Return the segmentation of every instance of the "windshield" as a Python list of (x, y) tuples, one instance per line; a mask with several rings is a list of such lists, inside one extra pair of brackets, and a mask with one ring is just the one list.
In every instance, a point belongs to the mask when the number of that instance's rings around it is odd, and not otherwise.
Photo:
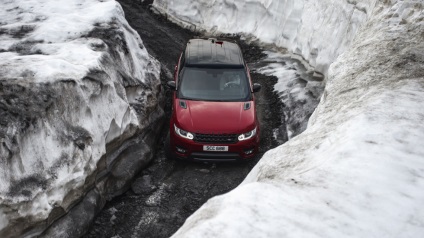
[(246, 101), (250, 99), (250, 89), (246, 74), (244, 69), (219, 69), (186, 67), (183, 71), (178, 94), (179, 98), (192, 100), (213, 101)]

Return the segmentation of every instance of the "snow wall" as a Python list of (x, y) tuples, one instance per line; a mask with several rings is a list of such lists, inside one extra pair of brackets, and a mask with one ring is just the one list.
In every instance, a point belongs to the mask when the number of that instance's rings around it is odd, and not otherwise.
[(230, 1), (222, 0), (209, 1), (205, 0), (154, 0), (153, 7), (163, 14), (167, 15), (169, 19), (185, 27), (195, 30), (204, 30), (211, 34), (226, 33), (238, 33), (258, 39), (262, 42), (286, 48), (291, 52), (305, 58), (316, 71), (326, 73), (330, 64), (348, 47), (358, 30), (366, 20), (377, 0), (344, 0), (340, 1), (328, 0), (315, 1), (299, 0), (234, 0)]
[(20, 0), (16, 1), (3, 1), (0, 10), (0, 237), (31, 237), (44, 232), (44, 236), (51, 237), (77, 237), (83, 234), (89, 223), (107, 200), (119, 194), (128, 187), (128, 182), (152, 157), (152, 147), (163, 119), (163, 110), (158, 105), (160, 97), (159, 63), (148, 54), (139, 36), (127, 23), (120, 5), (112, 0), (99, 1), (95, 0)]
[[(424, 148), (422, 144), (424, 132), (424, 3), (420, 0), (396, 1), (398, 0), (364, 2), (358, 1), (301, 1), (281, 7), (290, 1), (198, 1), (185, 4), (177, 0), (171, 1), (155, 0), (155, 6), (181, 22), (192, 22), (207, 30), (213, 30), (251, 33), (264, 41), (287, 47), (292, 51), (300, 53), (313, 64), (324, 69), (329, 66), (325, 90), (320, 103), (311, 118), (307, 130), (283, 145), (267, 152), (239, 187), (226, 194), (212, 198), (190, 217), (173, 237), (382, 237), (421, 237), (424, 232)], [(340, 29), (351, 29), (348, 34), (340, 34)], [(331, 40), (321, 33), (336, 34)], [(334, 24), (344, 24), (348, 27), (334, 28)], [(255, 27), (246, 29), (250, 22), (256, 22)], [(280, 27), (282, 23), (291, 25), (296, 27)], [(340, 19), (353, 19), (353, 25), (349, 26), (349, 21)], [(290, 28), (291, 34), (280, 34)], [(264, 16), (258, 15), (262, 8)], [(299, 19), (288, 22), (284, 19)], [(347, 9), (353, 9), (349, 15)]]

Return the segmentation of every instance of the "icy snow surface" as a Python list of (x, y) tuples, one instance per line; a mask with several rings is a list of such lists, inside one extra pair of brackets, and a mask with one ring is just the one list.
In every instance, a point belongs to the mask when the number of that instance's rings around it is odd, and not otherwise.
[[(83, 196), (92, 185), (93, 179), (86, 180), (97, 168), (97, 163), (106, 152), (106, 143), (128, 138), (136, 132), (136, 128), (145, 127), (147, 116), (143, 108), (156, 105), (156, 91), (159, 84), (159, 67), (157, 62), (149, 56), (136, 32), (130, 28), (124, 17), (123, 12), (119, 4), (112, 0), (99, 1), (95, 0), (4, 0), (0, 9), (0, 192), (0, 234), (12, 236), (19, 235), (26, 227), (34, 225), (48, 218), (53, 209), (61, 208), (65, 211)], [(5, 228), (18, 233), (14, 234), (8, 232)], [(138, 104), (138, 112), (132, 107)]]
[(349, 45), (360, 26), (364, 23), (375, 4), (376, 0), (316, 0), (312, 1), (300, 0), (212, 0), (155, 0), (153, 6), (160, 12), (167, 15), (170, 19), (186, 27), (197, 30), (205, 30), (210, 33), (240, 33), (260, 39), (262, 42), (286, 48), (293, 53), (303, 56), (318, 71), (326, 73), (328, 67)]
[[(282, 1), (192, 1), (187, 2), (155, 0), (156, 7), (174, 17), (176, 21), (194, 24), (209, 31), (218, 30), (223, 32), (240, 31), (253, 34), (264, 41), (287, 47), (302, 54), (305, 58), (311, 60), (312, 55), (316, 55), (315, 66), (326, 65), (336, 60), (329, 68), (325, 91), (320, 103), (310, 119), (307, 130), (283, 145), (267, 152), (241, 185), (229, 193), (212, 198), (187, 220), (184, 225), (173, 237), (384, 237), (422, 237), (424, 233), (424, 70), (424, 3), (420, 0), (395, 1)], [(289, 28), (287, 37), (279, 37)]]

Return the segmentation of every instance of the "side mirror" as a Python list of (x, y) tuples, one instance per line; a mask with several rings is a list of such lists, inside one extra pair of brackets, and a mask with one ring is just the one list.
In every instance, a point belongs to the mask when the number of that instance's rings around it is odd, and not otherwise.
[(257, 83), (254, 83), (253, 86), (253, 93), (259, 92), (261, 89), (261, 85)]
[(175, 81), (168, 81), (166, 85), (168, 88), (175, 91), (176, 89), (176, 85)]

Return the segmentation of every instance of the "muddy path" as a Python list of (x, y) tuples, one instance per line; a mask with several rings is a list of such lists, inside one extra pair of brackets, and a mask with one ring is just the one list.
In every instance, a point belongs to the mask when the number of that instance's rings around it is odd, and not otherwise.
[[(273, 135), (275, 128), (284, 127), (282, 107), (282, 103), (277, 94), (273, 92), (273, 85), (277, 82), (276, 78), (254, 73), (252, 75), (254, 82), (262, 84), (262, 91), (256, 95), (261, 126), (261, 139), (260, 152), (255, 159), (241, 163), (196, 163), (181, 161), (170, 161), (165, 158), (163, 148), (163, 141), (167, 132), (170, 113), (170, 92), (166, 91), (165, 109), (167, 118), (162, 130), (161, 139), (158, 143), (155, 158), (148, 167), (139, 174), (128, 191), (122, 195), (109, 201), (94, 221), (90, 229), (83, 237), (169, 237), (184, 223), (185, 219), (189, 216), (211, 197), (228, 192), (240, 184), (249, 172), (266, 151), (283, 142), (277, 142)], [(149, 1), (141, 2), (129, 0), (119, 0), (125, 12), (127, 20), (134, 29), (138, 31), (148, 51), (162, 63), (161, 78), (163, 84), (171, 78), (173, 69), (184, 46), (189, 39), (199, 35), (181, 28), (165, 19), (150, 12), (148, 7)], [(248, 44), (233, 37), (241, 46), (247, 62), (255, 62), (264, 56), (261, 49), (257, 46)]]

